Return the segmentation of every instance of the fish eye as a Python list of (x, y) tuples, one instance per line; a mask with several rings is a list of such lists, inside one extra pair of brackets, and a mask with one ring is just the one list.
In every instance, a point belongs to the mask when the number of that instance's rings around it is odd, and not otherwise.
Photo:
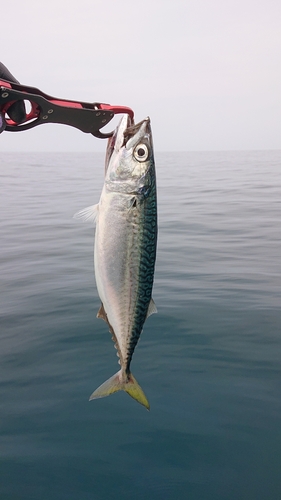
[(149, 152), (147, 146), (144, 144), (138, 144), (135, 149), (133, 153), (134, 157), (137, 161), (142, 162), (146, 161), (149, 155)]

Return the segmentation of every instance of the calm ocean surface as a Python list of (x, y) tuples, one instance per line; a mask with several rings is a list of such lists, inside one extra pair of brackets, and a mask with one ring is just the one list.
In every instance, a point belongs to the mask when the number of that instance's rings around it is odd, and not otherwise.
[(105, 323), (95, 317), (100, 305), (93, 274), (93, 226), (72, 220), (75, 212), (98, 201), (103, 182), (104, 154), (1, 154), (0, 189), (0, 500), (281, 500), (281, 309), (281, 151), (252, 152), (170, 153), (156, 154), (159, 209), (159, 240), (154, 292), (158, 313), (148, 319), (133, 358), (132, 370), (148, 397), (152, 408), (149, 413), (124, 393), (89, 402), (90, 393), (118, 370), (116, 351)]

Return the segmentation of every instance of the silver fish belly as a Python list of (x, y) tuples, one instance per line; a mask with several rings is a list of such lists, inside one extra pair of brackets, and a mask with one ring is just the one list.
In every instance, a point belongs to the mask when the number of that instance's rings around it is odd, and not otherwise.
[(155, 170), (150, 122), (148, 118), (136, 125), (132, 125), (128, 116), (124, 116), (109, 143), (107, 148), (105, 181), (99, 204), (92, 210), (96, 213), (95, 258), (95, 274), (98, 291), (102, 305), (97, 315), (107, 322), (118, 352), (121, 368), (116, 374), (104, 383), (91, 395), (90, 399), (104, 397), (122, 389), (139, 402), (149, 409), (148, 400), (130, 370), (130, 363), (146, 319), (151, 314), (157, 311), (151, 296), (152, 292), (156, 254), (157, 234), (157, 207)]

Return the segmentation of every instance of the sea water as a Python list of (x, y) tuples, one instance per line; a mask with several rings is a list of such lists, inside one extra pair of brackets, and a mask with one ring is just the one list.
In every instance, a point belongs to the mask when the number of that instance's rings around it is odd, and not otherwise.
[(15, 154), (1, 153), (0, 161), (0, 499), (8, 500), (281, 500), (281, 364), (281, 151), (245, 151), (239, 152), (156, 153), (159, 218), (158, 252), (153, 296), (159, 312), (147, 320), (132, 362), (132, 371), (150, 400), (151, 412), (147, 411), (124, 393), (89, 402), (88, 397), (98, 386), (118, 370), (116, 352), (106, 324), (95, 317), (100, 305), (93, 273), (94, 226), (73, 220), (73, 213), (98, 202), (103, 182), (103, 154)]

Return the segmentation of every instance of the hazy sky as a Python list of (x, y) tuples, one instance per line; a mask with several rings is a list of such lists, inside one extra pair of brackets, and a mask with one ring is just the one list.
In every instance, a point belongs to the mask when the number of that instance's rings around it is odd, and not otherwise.
[[(266, 149), (281, 149), (281, 0), (67, 0), (50, 0), (43, 2), (36, 0), (3, 2), (1, 17), (2, 61), (21, 82), (36, 87), (56, 97), (93, 102), (97, 101), (130, 106), (134, 109), (136, 122), (150, 115), (152, 122), (155, 149), (159, 151)], [(105, 142), (70, 127), (46, 124), (29, 131), (17, 133), (4, 132), (0, 137), (2, 151), (104, 151)]]

